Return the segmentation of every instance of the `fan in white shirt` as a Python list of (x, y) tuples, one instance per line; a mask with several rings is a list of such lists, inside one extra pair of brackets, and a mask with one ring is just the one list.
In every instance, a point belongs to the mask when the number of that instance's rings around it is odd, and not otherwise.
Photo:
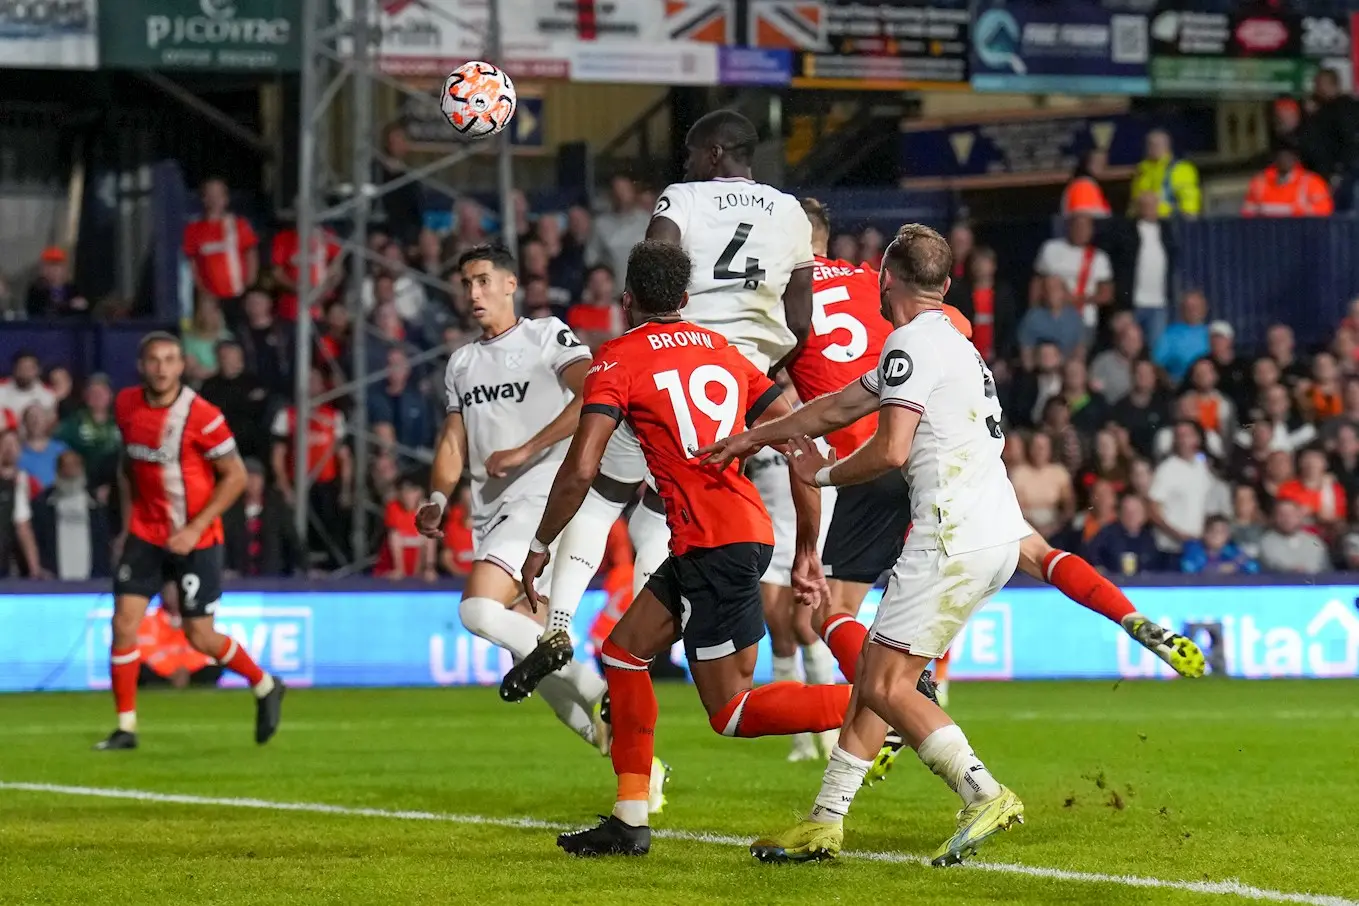
[(1092, 329), (1098, 324), (1099, 308), (1110, 304), (1114, 297), (1112, 264), (1107, 253), (1093, 246), (1094, 222), (1088, 215), (1075, 215), (1068, 219), (1066, 237), (1050, 239), (1043, 244), (1034, 265), (1034, 277), (1030, 287), (1030, 303), (1036, 303), (1041, 295), (1041, 278), (1048, 276), (1059, 276), (1067, 287), (1075, 304), (1080, 307), (1085, 325)]

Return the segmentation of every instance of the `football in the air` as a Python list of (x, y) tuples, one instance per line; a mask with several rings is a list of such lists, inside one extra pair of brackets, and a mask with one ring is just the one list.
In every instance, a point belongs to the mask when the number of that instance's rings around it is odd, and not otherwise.
[(487, 62), (471, 61), (459, 67), (450, 74), (444, 83), (441, 101), (441, 111), (456, 131), (466, 138), (475, 139), (497, 134), (506, 127), (514, 115), (517, 104), (517, 95), (512, 80), (501, 68)]

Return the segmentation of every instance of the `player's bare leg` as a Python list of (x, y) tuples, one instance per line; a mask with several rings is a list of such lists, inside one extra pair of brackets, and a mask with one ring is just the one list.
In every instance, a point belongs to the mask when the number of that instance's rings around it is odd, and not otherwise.
[[(522, 600), (520, 583), (506, 568), (490, 560), (476, 561), (467, 579), (459, 609), (460, 620), (468, 631), (509, 652), (514, 660), (521, 661), (537, 646), (542, 624), (531, 616)], [(588, 743), (598, 746), (605, 731), (598, 709), (604, 690), (603, 682), (583, 664), (572, 662), (538, 686), (542, 697), (561, 721)]]
[(183, 619), (184, 632), (191, 646), (201, 653), (213, 658), (225, 668), (236, 673), (246, 680), (256, 701), (255, 741), (260, 745), (267, 743), (277, 731), (281, 718), (281, 704), (287, 688), (282, 680), (264, 672), (236, 640), (217, 632), (209, 615), (185, 615)]
[(136, 708), (137, 686), (140, 669), (140, 654), (137, 639), (138, 630), (151, 600), (144, 596), (118, 595), (115, 599), (112, 620), (112, 639), (110, 655), (110, 677), (117, 715), (117, 727), (110, 736), (93, 746), (97, 750), (127, 750), (137, 748), (137, 721)]
[[(799, 671), (798, 654), (799, 643), (794, 630), (795, 615), (791, 589), (767, 582), (761, 582), (760, 589), (765, 621), (770, 637), (772, 653), (772, 678), (774, 682), (798, 681), (802, 678)], [(793, 736), (788, 761), (793, 762), (813, 760), (818, 757), (816, 745), (810, 733), (800, 733)]]
[(1055, 587), (1070, 599), (1120, 625), (1133, 639), (1158, 656), (1182, 676), (1194, 678), (1204, 675), (1206, 664), (1204, 655), (1195, 642), (1152, 621), (1136, 610), (1122, 591), (1081, 557), (1052, 547), (1036, 532), (1022, 540), (1018, 568), (1028, 575)]

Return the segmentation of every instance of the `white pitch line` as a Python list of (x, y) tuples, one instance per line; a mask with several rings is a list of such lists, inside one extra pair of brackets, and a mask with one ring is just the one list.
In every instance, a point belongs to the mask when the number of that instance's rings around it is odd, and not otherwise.
[[(302, 802), (282, 802), (250, 798), (211, 797), (127, 789), (0, 781), (0, 791), (4, 790), (199, 806), (211, 806), (403, 820), (440, 822), (467, 825), (555, 831), (572, 829), (572, 825), (529, 818), (508, 818), (408, 810), (395, 810)], [(1236, 881), (1184, 881), (1135, 876), (1080, 872), (1007, 863), (969, 862), (962, 866), (967, 869), (1055, 880), (1173, 890), (1212, 895), (1225, 895), (1272, 902), (1304, 904), (1308, 906), (1359, 906), (1359, 901), (1333, 895), (1287, 892), (1256, 887)], [(652, 837), (736, 847), (747, 846), (750, 838), (711, 833), (656, 828)], [(845, 851), (841, 856), (859, 860), (925, 866), (929, 860), (924, 857), (901, 853)]]

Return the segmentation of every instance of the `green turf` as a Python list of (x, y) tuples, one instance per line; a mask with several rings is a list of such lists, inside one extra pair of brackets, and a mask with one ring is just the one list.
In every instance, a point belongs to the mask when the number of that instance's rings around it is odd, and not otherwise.
[[(759, 866), (740, 846), (658, 839), (646, 860), (575, 861), (557, 851), (552, 830), (106, 799), (0, 789), (0, 903), (334, 903), (527, 904), (780, 903), (1096, 904), (1239, 903), (1240, 896), (847, 859), (829, 865)], [(989, 843), (982, 856), (992, 862), (1180, 881), (1237, 881), (1269, 890), (1359, 898), (1359, 682), (1227, 682), (1167, 683), (972, 684), (955, 686), (952, 711), (994, 773), (1025, 799), (1029, 823)], [(0, 780), (498, 817), (582, 824), (609, 808), (613, 786), (609, 764), (562, 729), (540, 703), (504, 706), (492, 690), (291, 691), (280, 736), (264, 749), (251, 742), (253, 707), (241, 692), (162, 692), (141, 698), (142, 748), (134, 753), (93, 753), (87, 747), (111, 727), (111, 705), (104, 695), (0, 696)], [(746, 837), (781, 828), (809, 805), (819, 783), (820, 765), (785, 763), (786, 740), (729, 740), (713, 735), (689, 686), (662, 687), (658, 752), (674, 766), (669, 810), (655, 826)], [(905, 756), (887, 782), (860, 793), (845, 842), (853, 850), (928, 854), (950, 831), (956, 799), (913, 759)]]

